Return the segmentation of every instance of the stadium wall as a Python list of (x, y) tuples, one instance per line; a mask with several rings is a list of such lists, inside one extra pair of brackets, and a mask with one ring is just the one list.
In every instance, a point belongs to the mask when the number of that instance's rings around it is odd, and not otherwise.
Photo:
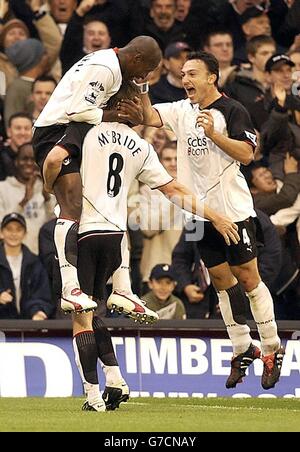
[[(113, 341), (122, 372), (131, 390), (131, 397), (296, 397), (300, 398), (300, 322), (279, 322), (279, 328), (286, 350), (281, 379), (276, 388), (269, 392), (263, 391), (260, 385), (260, 376), (262, 372), (262, 361), (255, 362), (243, 384), (235, 390), (226, 390), (224, 384), (229, 373), (232, 350), (221, 321), (188, 320), (183, 322), (162, 321), (153, 326), (138, 326), (129, 321), (116, 319), (105, 322), (112, 331)], [(82, 386), (74, 360), (72, 342), (70, 321), (49, 321), (43, 322), (21, 321), (0, 321), (0, 397), (59, 397), (82, 396)], [(99, 368), (101, 389), (104, 387), (101, 368)]]

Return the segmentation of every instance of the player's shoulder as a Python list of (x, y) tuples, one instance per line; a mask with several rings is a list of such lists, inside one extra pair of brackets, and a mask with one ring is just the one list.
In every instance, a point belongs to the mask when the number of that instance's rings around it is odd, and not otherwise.
[(224, 113), (231, 114), (229, 113), (235, 112), (239, 112), (248, 113), (245, 107), (238, 101), (234, 99), (223, 94), (214, 104), (213, 107), (218, 109)]
[(103, 68), (107, 68), (110, 70), (119, 70), (120, 67), (118, 58), (117, 58), (116, 54), (113, 49), (102, 49), (104, 50), (99, 50), (94, 52), (90, 54), (85, 57), (88, 64), (88, 65), (93, 66), (99, 66)]
[(98, 58), (99, 60), (109, 58), (116, 60), (118, 59), (116, 53), (113, 49), (109, 48), (110, 49), (104, 49), (98, 50), (94, 52), (92, 54), (94, 58)]

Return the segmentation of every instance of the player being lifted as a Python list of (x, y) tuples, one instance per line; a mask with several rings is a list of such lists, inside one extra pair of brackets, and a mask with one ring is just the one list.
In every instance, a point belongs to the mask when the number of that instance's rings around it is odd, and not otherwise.
[[(245, 292), (248, 298), (261, 340), (264, 368), (261, 382), (263, 389), (270, 389), (274, 387), (280, 376), (284, 351), (277, 333), (272, 296), (260, 276), (257, 263), (256, 229), (254, 220), (256, 216), (251, 195), (245, 179), (240, 171), (240, 164), (249, 164), (253, 158), (253, 149), (256, 145), (256, 135), (247, 112), (241, 104), (231, 99), (222, 96), (218, 89), (219, 65), (214, 56), (205, 52), (198, 52), (190, 54), (182, 70), (182, 80), (187, 96), (186, 100), (152, 106), (147, 95), (142, 96), (144, 119), (144, 124), (157, 127), (164, 125), (172, 130), (178, 138), (178, 180), (217, 211), (226, 214), (236, 223), (241, 239), (239, 243), (226, 247), (209, 221), (204, 224), (204, 238), (198, 243), (203, 260), (209, 270), (212, 281), (217, 291), (223, 319), (233, 346), (234, 355), (231, 365), (231, 373), (226, 383), (227, 388), (233, 388), (242, 381), (248, 367), (255, 359), (260, 357), (260, 350), (252, 344), (249, 328), (246, 321)], [(139, 108), (129, 101), (122, 103), (120, 110), (124, 119), (129, 118), (133, 110)]]
[(56, 88), (47, 104), (35, 123), (35, 129), (33, 137), (33, 144), (36, 160), (41, 169), (47, 191), (53, 190), (60, 207), (60, 218), (58, 218), (55, 230), (55, 241), (62, 279), (62, 291), (61, 306), (64, 311), (79, 312), (96, 308), (96, 304), (81, 291), (77, 274), (77, 235), (82, 206), (82, 186), (79, 172), (80, 164), (74, 156), (80, 151), (83, 138), (89, 129), (95, 125), (109, 121), (119, 121), (117, 111), (101, 109), (119, 89), (123, 80), (141, 79), (157, 67), (161, 59), (161, 51), (155, 40), (146, 36), (141, 36), (132, 40), (126, 47), (119, 49), (100, 50), (86, 56), (72, 67), (65, 75)]
[[(142, 139), (127, 125), (115, 122), (98, 125), (89, 131), (83, 142), (81, 173), (83, 185), (83, 207), (79, 230), (78, 251), (78, 270), (80, 285), (87, 295), (99, 301), (104, 298), (105, 288), (108, 279), (121, 264), (121, 242), (127, 227), (127, 198), (129, 188), (135, 178), (146, 184), (152, 189), (159, 189), (162, 193), (180, 206), (184, 205), (190, 212), (203, 216), (211, 221), (221, 239), (228, 244), (232, 243), (237, 244), (239, 239), (236, 226), (228, 218), (213, 211), (204, 204), (198, 202), (197, 198), (188, 190), (169, 175), (159, 161), (157, 155), (152, 146)], [(105, 411), (104, 406), (100, 396), (96, 364), (98, 355), (97, 342), (93, 329), (93, 312), (73, 316), (74, 346), (77, 364), (87, 393), (87, 401), (83, 409)], [(108, 108), (114, 110), (120, 99), (134, 98), (138, 93), (136, 85), (129, 82), (124, 83), (119, 93), (108, 101)], [(121, 396), (126, 397), (122, 390), (122, 379), (119, 386)], [(106, 347), (110, 339), (106, 337), (102, 346)], [(121, 307), (124, 300), (120, 299)]]

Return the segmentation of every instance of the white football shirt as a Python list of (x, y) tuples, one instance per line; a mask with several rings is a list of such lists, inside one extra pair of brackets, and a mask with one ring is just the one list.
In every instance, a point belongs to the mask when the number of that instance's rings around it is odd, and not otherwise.
[(102, 230), (111, 231), (127, 231), (127, 202), (128, 192), (133, 181), (136, 178), (153, 189), (169, 184), (173, 179), (162, 166), (154, 149), (149, 143), (139, 137), (137, 133), (125, 124), (115, 123), (103, 123), (89, 130), (83, 144), (81, 174), (83, 185), (83, 209), (80, 224), (79, 233)]
[(122, 81), (122, 76), (118, 58), (114, 49), (100, 50), (87, 55), (74, 65), (70, 69), (61, 80), (52, 94), (48, 102), (33, 126), (38, 127), (49, 126), (55, 124), (65, 124), (69, 122), (78, 115), (97, 109), (96, 120), (91, 123), (98, 124), (102, 121), (103, 112), (99, 107), (103, 107), (112, 96), (119, 91)]
[[(225, 153), (205, 135), (203, 127), (197, 127), (196, 120), (200, 110), (198, 106), (193, 104), (187, 99), (179, 102), (157, 104), (153, 107), (160, 113), (163, 124), (174, 132), (178, 138), (177, 159), (177, 173), (178, 181), (186, 186), (196, 195), (213, 209), (218, 212), (226, 215), (234, 222), (242, 221), (251, 216), (256, 217), (252, 197), (245, 179), (240, 170), (240, 163)], [(209, 110), (214, 117), (215, 130), (233, 139), (247, 142), (255, 148), (256, 142), (256, 135), (247, 112), (241, 104), (229, 98), (222, 97), (204, 110)]]

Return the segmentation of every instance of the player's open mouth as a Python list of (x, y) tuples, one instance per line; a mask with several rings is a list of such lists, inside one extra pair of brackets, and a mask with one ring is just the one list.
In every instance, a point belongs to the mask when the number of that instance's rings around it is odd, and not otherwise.
[(97, 50), (102, 49), (103, 44), (101, 43), (92, 43), (92, 46), (91, 46), (93, 50)]
[(186, 92), (189, 98), (190, 97), (191, 97), (195, 95), (196, 91), (194, 88), (185, 88)]

